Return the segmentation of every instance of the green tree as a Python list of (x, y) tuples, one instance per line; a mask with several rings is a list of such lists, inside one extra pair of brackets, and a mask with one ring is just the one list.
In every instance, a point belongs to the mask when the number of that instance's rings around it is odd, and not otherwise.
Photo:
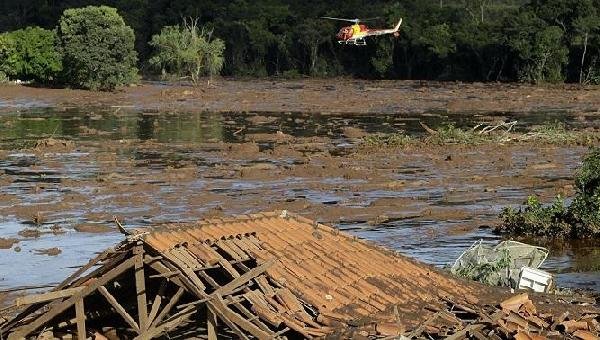
[(532, 12), (525, 11), (521, 13), (512, 21), (507, 29), (507, 44), (514, 52), (520, 60), (519, 71), (519, 76), (521, 80), (538, 83), (543, 82), (556, 82), (563, 81), (565, 77), (563, 70), (567, 63), (568, 59), (568, 49), (563, 40), (564, 36), (563, 30), (558, 26), (550, 26)]
[(420, 44), (427, 46), (428, 49), (437, 56), (443, 58), (456, 51), (456, 46), (453, 40), (453, 36), (449, 25), (444, 23), (444, 24), (435, 25), (427, 27), (422, 31), (422, 34), (418, 40)]
[(321, 19), (306, 19), (296, 28), (297, 36), (297, 40), (302, 46), (306, 52), (308, 64), (308, 75), (322, 75), (322, 73), (317, 71), (317, 69), (320, 53), (320, 49), (322, 45), (330, 41), (332, 28), (329, 22), (326, 22)]
[(7, 33), (3, 33), (5, 34), (0, 34), (0, 81), (6, 80), (10, 77), (16, 76), (16, 66), (18, 62), (19, 58), (17, 52), (16, 44), (13, 36)]
[(134, 48), (134, 32), (124, 21), (115, 8), (104, 6), (88, 6), (88, 7), (65, 10), (59, 21), (57, 31), (63, 53), (64, 78), (68, 84), (78, 87), (94, 90), (112, 90), (119, 86), (125, 85), (135, 81), (137, 70), (136, 66), (137, 58)]
[(211, 78), (220, 72), (223, 67), (224, 60), (223, 55), (225, 45), (223, 41), (212, 37), (212, 31), (208, 31), (198, 27), (197, 20), (185, 20), (183, 24), (179, 26), (167, 26), (162, 29), (160, 34), (154, 35), (150, 43), (155, 52), (149, 61), (154, 68), (160, 69), (163, 74), (173, 74), (181, 77), (183, 76), (190, 77), (193, 83), (197, 84), (200, 76), (207, 74)]
[(55, 79), (56, 75), (62, 70), (62, 57), (56, 46), (56, 37), (55, 32), (37, 27), (28, 27), (28, 28), (15, 31), (7, 34), (13, 42), (13, 54), (9, 59), (9, 69), (7, 73), (12, 77), (24, 80), (34, 80), (40, 82), (47, 82)]

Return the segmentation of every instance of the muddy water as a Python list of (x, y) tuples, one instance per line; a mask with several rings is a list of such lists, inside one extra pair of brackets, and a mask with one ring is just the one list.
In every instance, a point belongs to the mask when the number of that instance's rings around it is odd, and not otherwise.
[[(487, 116), (428, 114), (419, 117), (407, 115), (345, 116), (292, 113), (273, 115), (254, 113), (213, 114), (209, 113), (182, 114), (126, 112), (124, 108), (88, 108), (84, 109), (28, 109), (22, 112), (3, 113), (0, 117), (0, 237), (20, 240), (12, 248), (0, 250), (0, 288), (49, 284), (59, 281), (92, 256), (122, 239), (111, 223), (114, 214), (123, 220), (127, 227), (140, 227), (167, 221), (190, 221), (200, 217), (249, 213), (263, 210), (288, 209), (337, 226), (361, 237), (367, 238), (438, 267), (447, 265), (474, 242), (481, 239), (492, 242), (500, 239), (488, 228), (497, 222), (497, 213), (508, 204), (517, 204), (534, 192), (548, 199), (559, 193), (569, 194), (572, 175), (586, 151), (583, 147), (518, 145), (504, 146), (416, 148), (408, 150), (369, 152), (357, 150), (357, 134), (402, 131), (416, 135), (424, 133), (419, 120), (433, 127), (448, 123), (472, 127), (475, 123), (514, 119), (510, 114)], [(544, 268), (557, 274), (561, 285), (600, 290), (600, 246), (587, 244), (550, 244), (552, 253)], [(548, 121), (560, 120), (575, 128), (599, 126), (599, 121), (579, 118), (557, 111), (519, 116), (519, 130)], [(35, 144), (46, 137), (71, 141), (65, 144)], [(55, 256), (42, 255), (41, 250), (59, 247), (62, 252)], [(347, 127), (360, 129), (349, 134)]]

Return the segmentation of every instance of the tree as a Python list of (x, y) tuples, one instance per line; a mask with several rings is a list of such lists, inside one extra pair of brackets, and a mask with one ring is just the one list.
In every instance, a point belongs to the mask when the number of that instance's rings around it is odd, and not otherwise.
[(59, 21), (57, 31), (63, 54), (64, 78), (67, 83), (74, 86), (94, 90), (113, 90), (117, 87), (128, 84), (135, 81), (137, 70), (136, 66), (137, 56), (134, 47), (134, 32), (124, 21), (115, 8), (104, 6), (88, 6), (88, 7), (65, 10)]
[(37, 27), (28, 27), (28, 28), (7, 33), (10, 37), (14, 45), (9, 69), (7, 73), (12, 77), (24, 80), (34, 80), (40, 82), (47, 82), (55, 79), (56, 75), (62, 70), (62, 57), (56, 46), (56, 35), (54, 31), (47, 30)]
[(10, 77), (16, 76), (16, 66), (18, 62), (19, 58), (17, 52), (16, 43), (12, 35), (5, 33), (0, 35), (0, 81), (6, 80)]
[(331, 27), (330, 23), (323, 20), (311, 19), (306, 19), (299, 25), (298, 25), (296, 30), (298, 43), (302, 45), (307, 52), (308, 67), (307, 67), (309, 75), (317, 75), (317, 69), (319, 54), (319, 50), (322, 45), (331, 39)]
[(171, 74), (190, 77), (193, 83), (197, 84), (200, 76), (207, 74), (212, 78), (214, 75), (219, 73), (223, 67), (224, 60), (223, 55), (225, 45), (223, 41), (216, 38), (212, 39), (212, 31), (208, 31), (198, 27), (197, 20), (186, 19), (182, 25), (176, 26), (167, 26), (162, 29), (160, 34), (154, 35), (149, 44), (153, 47), (155, 52), (149, 61), (151, 65), (157, 69), (160, 69), (163, 74)]
[(511, 22), (506, 30), (507, 43), (519, 59), (520, 63), (519, 68), (519, 75), (521, 80), (538, 83), (547, 81), (550, 82), (556, 82), (563, 81), (565, 76), (563, 70), (567, 62), (568, 50), (563, 41), (564, 33), (560, 26), (549, 26), (545, 22), (532, 12), (523, 11)]

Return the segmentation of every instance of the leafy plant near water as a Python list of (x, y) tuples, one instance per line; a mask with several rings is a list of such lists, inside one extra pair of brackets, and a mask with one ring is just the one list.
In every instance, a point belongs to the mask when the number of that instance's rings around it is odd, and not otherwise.
[(79, 87), (94, 90), (112, 90), (119, 86), (126, 85), (135, 81), (137, 73), (136, 63), (137, 55), (134, 49), (135, 38), (133, 30), (126, 24), (115, 8), (104, 6), (90, 6), (82, 8), (66, 9), (58, 22), (57, 32), (63, 54), (64, 78), (67, 83)]
[(473, 130), (469, 130), (463, 129), (457, 127), (453, 124), (449, 124), (440, 127), (432, 134), (425, 140), (435, 144), (475, 144), (480, 143), (484, 141), (490, 137), (480, 134)]
[(413, 138), (403, 133), (393, 133), (391, 134), (375, 134), (364, 137), (363, 141), (363, 145), (367, 147), (401, 147), (410, 144), (415, 140)]
[(596, 148), (589, 153), (584, 160), (582, 167), (579, 171), (575, 181), (577, 192), (570, 205), (566, 206), (563, 197), (558, 197), (551, 205), (544, 205), (534, 196), (530, 197), (525, 205), (517, 209), (510, 207), (505, 208), (500, 216), (504, 222), (496, 228), (496, 232), (520, 235), (543, 236), (554, 238), (595, 238), (600, 236), (600, 149)]
[(225, 45), (223, 41), (212, 37), (212, 31), (198, 27), (197, 20), (184, 20), (183, 24), (179, 26), (167, 26), (163, 28), (159, 34), (153, 36), (150, 45), (155, 49), (155, 53), (149, 61), (153, 67), (160, 70), (164, 75), (169, 74), (173, 74), (182, 77), (190, 77), (193, 83), (197, 84), (200, 76), (205, 75), (212, 77), (220, 72), (223, 67), (224, 63), (223, 53), (225, 49)]
[(512, 262), (509, 250), (505, 249), (501, 251), (501, 255), (494, 261), (472, 264), (459, 268), (455, 274), (460, 277), (490, 285), (498, 285), (498, 273), (502, 270), (509, 268)]
[(37, 27), (28, 27), (28, 28), (6, 33), (0, 35), (0, 72), (4, 74), (4, 77), (23, 80), (33, 80), (44, 83), (54, 79), (62, 69), (62, 55), (56, 47), (56, 35), (54, 31), (44, 29)]
[(568, 130), (563, 122), (553, 121), (533, 128), (528, 132), (513, 132), (512, 128), (517, 122), (503, 123), (496, 126), (479, 125), (474, 128), (465, 129), (457, 127), (452, 124), (444, 125), (435, 129), (424, 126), (428, 132), (427, 136), (417, 139), (402, 133), (383, 134), (369, 135), (363, 139), (363, 145), (369, 147), (397, 147), (419, 142), (441, 145), (452, 144), (471, 144), (525, 142), (537, 142), (551, 144), (566, 144), (593, 145), (600, 141), (600, 133), (593, 131), (584, 131)]

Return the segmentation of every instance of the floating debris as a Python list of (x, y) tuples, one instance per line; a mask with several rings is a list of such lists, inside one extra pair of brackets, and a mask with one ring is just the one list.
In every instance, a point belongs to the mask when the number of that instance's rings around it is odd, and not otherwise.
[(534, 291), (547, 292), (551, 287), (552, 276), (546, 281), (542, 291), (539, 284), (534, 284), (532, 277), (535, 272), (540, 276), (552, 275), (538, 269), (548, 256), (548, 249), (541, 247), (533, 246), (515, 241), (503, 241), (494, 246), (485, 244), (481, 241), (477, 241), (457, 259), (450, 269), (451, 273), (455, 275), (490, 285), (508, 287), (515, 289), (529, 285)]

